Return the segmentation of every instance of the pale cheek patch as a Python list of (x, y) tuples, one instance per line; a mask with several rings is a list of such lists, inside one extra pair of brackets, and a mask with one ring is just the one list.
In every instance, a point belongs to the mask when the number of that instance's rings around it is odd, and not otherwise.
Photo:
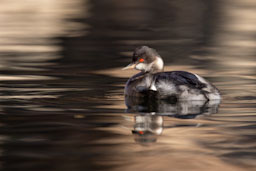
[(144, 63), (140, 63), (138, 64), (137, 64), (135, 68), (138, 70), (146, 70), (146, 65)]

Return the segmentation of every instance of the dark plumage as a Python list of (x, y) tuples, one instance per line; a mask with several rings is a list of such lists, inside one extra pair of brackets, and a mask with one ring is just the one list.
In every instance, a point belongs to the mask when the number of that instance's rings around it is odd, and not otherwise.
[(156, 77), (155, 82), (156, 84), (162, 80), (167, 80), (171, 81), (176, 85), (174, 86), (186, 85), (190, 87), (191, 88), (196, 88), (201, 89), (207, 86), (206, 85), (206, 84), (199, 81), (197, 77), (193, 74), (185, 71), (173, 71), (169, 72), (161, 72), (156, 74), (155, 77)]

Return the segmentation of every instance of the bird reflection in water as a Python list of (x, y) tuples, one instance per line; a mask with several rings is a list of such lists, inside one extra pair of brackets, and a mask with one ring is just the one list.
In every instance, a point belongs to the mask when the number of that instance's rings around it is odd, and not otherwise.
[[(136, 113), (134, 121), (134, 127), (132, 133), (136, 142), (141, 144), (146, 145), (156, 142), (159, 135), (161, 135), (164, 129), (178, 126), (179, 125), (173, 126), (164, 126), (164, 116), (173, 117), (181, 119), (192, 119), (196, 118), (200, 116), (214, 114), (218, 112), (218, 108), (221, 100), (205, 101), (178, 101), (170, 99), (168, 100), (162, 100), (146, 98), (140, 98), (136, 97), (126, 96), (125, 101), (127, 108), (127, 113)], [(198, 126), (199, 124), (194, 125)]]
[(134, 128), (132, 131), (134, 138), (136, 142), (145, 144), (150, 143), (156, 142), (157, 140), (157, 136), (162, 134), (163, 128), (163, 117), (159, 115), (136, 115), (135, 117), (135, 121)]

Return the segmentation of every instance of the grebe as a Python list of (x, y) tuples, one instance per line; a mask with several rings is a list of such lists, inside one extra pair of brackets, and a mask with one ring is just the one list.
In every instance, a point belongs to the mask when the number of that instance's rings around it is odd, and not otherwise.
[(184, 71), (175, 71), (163, 72), (164, 67), (164, 63), (162, 59), (158, 53), (153, 49), (146, 46), (142, 46), (135, 49), (132, 59), (132, 63), (125, 67), (123, 70), (133, 68), (141, 71), (141, 72), (131, 77), (127, 82), (125, 88), (125, 96), (146, 97), (153, 97), (157, 99), (170, 99), (178, 101), (187, 100), (202, 100), (206, 101), (213, 100), (220, 100), (221, 98), (219, 91), (216, 87), (203, 78), (196, 74), (194, 74)]

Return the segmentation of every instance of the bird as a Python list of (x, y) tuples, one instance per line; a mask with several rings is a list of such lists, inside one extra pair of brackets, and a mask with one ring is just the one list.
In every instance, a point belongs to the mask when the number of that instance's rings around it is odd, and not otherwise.
[(170, 71), (164, 72), (164, 62), (161, 56), (157, 52), (156, 50), (147, 46), (140, 46), (134, 50), (132, 58), (132, 62), (127, 66), (123, 68), (123, 70), (130, 69), (135, 69), (141, 71), (127, 80), (124, 90), (125, 97), (151, 98), (158, 99), (168, 99), (174, 101), (201, 100), (205, 101), (216, 100), (220, 100), (221, 96), (219, 90), (212, 84), (201, 76), (185, 71)]

